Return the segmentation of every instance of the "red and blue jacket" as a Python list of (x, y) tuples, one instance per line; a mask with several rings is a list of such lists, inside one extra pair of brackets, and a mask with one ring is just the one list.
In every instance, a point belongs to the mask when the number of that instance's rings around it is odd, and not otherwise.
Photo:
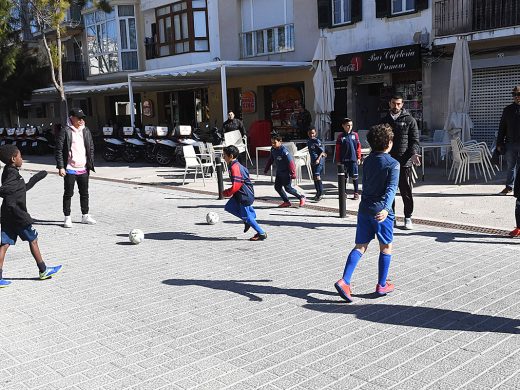
[(250, 179), (248, 170), (235, 159), (231, 163), (228, 168), (232, 186), (224, 191), (223, 194), (226, 197), (233, 197), (240, 204), (246, 206), (252, 205), (254, 201), (254, 192), (253, 185)]
[(359, 141), (359, 137), (357, 132), (352, 131), (348, 133), (343, 131), (338, 137), (336, 141), (336, 152), (335, 154), (337, 163), (341, 163), (354, 162), (361, 159), (361, 145)]

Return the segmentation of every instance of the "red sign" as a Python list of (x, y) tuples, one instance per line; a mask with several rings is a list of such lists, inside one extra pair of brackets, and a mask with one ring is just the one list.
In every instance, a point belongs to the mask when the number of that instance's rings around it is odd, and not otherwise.
[(255, 113), (256, 111), (256, 94), (252, 91), (246, 91), (241, 93), (241, 109), (242, 113), (248, 114), (249, 113)]

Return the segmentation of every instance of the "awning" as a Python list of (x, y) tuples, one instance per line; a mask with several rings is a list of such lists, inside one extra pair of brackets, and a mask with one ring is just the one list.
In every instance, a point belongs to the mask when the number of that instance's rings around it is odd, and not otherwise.
[[(65, 95), (72, 95), (92, 93), (102, 92), (109, 91), (117, 91), (119, 90), (124, 91), (128, 91), (128, 85), (127, 81), (122, 83), (106, 84), (97, 85), (87, 84), (65, 84)], [(54, 86), (35, 90), (32, 93), (33, 96), (45, 95), (54, 94), (59, 94)]]

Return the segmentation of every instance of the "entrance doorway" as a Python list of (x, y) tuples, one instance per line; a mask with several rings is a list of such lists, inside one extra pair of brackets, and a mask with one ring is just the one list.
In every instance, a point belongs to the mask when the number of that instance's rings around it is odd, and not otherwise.
[(355, 129), (368, 129), (372, 126), (380, 122), (380, 111), (379, 113), (381, 89), (383, 88), (383, 83), (374, 83), (370, 84), (361, 84), (356, 86), (356, 123), (354, 123)]

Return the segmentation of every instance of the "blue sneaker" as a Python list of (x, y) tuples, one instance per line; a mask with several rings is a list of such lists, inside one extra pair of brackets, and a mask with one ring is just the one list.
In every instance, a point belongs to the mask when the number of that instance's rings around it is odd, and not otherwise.
[(39, 276), (40, 280), (44, 280), (49, 278), (53, 275), (60, 271), (62, 267), (62, 265), (58, 265), (58, 266), (49, 267), (49, 265), (44, 272), (40, 272)]
[(11, 281), (3, 280), (5, 279), (0, 279), (0, 288), (3, 288), (9, 286), (11, 283)]

